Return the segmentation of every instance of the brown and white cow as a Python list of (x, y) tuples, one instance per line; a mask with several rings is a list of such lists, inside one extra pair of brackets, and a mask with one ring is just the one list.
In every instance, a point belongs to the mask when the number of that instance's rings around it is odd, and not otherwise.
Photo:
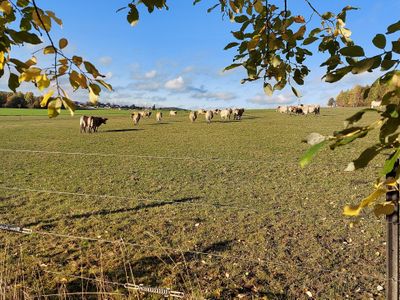
[(134, 125), (137, 125), (138, 124), (141, 117), (141, 114), (139, 113), (133, 113), (132, 112), (131, 117), (133, 121)]
[(193, 123), (197, 118), (197, 114), (199, 114), (195, 111), (191, 111), (189, 114), (189, 120)]
[(90, 116), (81, 116), (80, 121), (80, 133), (85, 132), (85, 134), (87, 129), (88, 131), (89, 134), (91, 130), (90, 125), (91, 127), (92, 117)]
[(99, 117), (91, 117), (90, 128), (93, 132), (97, 132), (99, 127), (103, 124), (106, 124), (107, 118)]

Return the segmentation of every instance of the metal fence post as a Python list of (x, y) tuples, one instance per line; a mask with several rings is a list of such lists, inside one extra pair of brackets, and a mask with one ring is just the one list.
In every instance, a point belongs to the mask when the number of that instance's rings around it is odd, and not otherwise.
[[(387, 264), (387, 276), (386, 299), (389, 300), (399, 300), (399, 231), (399, 191), (397, 185), (397, 189), (393, 187), (388, 187), (389, 190), (386, 194), (386, 201), (392, 201), (395, 206), (395, 211), (393, 214), (386, 216), (387, 230), (387, 248), (386, 246), (387, 258), (386, 262)], [(394, 167), (392, 171), (386, 175), (386, 178), (395, 178), (399, 165), (399, 160), (397, 160)]]

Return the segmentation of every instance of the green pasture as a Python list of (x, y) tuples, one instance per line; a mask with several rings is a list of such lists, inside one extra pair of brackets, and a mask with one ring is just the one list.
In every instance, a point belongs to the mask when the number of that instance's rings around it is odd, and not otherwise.
[[(186, 293), (188, 299), (308, 299), (310, 292), (315, 299), (383, 299), (385, 294), (376, 287), (385, 285), (385, 222), (367, 211), (357, 220), (342, 216), (342, 207), (348, 203), (355, 203), (371, 192), (384, 156), (377, 156), (366, 169), (350, 173), (343, 171), (351, 159), (355, 159), (367, 144), (375, 143), (375, 133), (347, 146), (335, 150), (323, 149), (306, 169), (300, 169), (299, 159), (309, 146), (300, 141), (312, 131), (327, 135), (343, 127), (343, 120), (358, 110), (349, 108), (322, 109), (320, 116), (292, 116), (280, 114), (272, 110), (246, 110), (243, 120), (222, 122), (217, 115), (209, 125), (201, 115), (195, 123), (190, 123), (187, 111), (171, 118), (165, 111), (162, 123), (157, 123), (154, 116), (140, 120), (139, 126), (134, 127), (127, 110), (78, 111), (73, 118), (64, 112), (58, 118), (48, 119), (46, 110), (0, 109), (0, 223), (12, 224), (34, 230), (34, 235), (0, 231), (0, 279), (11, 287), (9, 292), (24, 292), (30, 296), (63, 293), (111, 293), (108, 299), (162, 299), (155, 295), (130, 292), (117, 283), (133, 282), (154, 287), (165, 287)], [(109, 119), (95, 134), (79, 134), (79, 118), (81, 114), (103, 116)], [(90, 237), (100, 240), (94, 241), (66, 236)], [(374, 115), (367, 115), (364, 122), (373, 120)], [(56, 194), (48, 191), (68, 192), (72, 194)]]

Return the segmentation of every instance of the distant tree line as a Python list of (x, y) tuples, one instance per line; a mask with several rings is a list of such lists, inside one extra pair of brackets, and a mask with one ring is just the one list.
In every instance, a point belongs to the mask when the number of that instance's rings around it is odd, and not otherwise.
[(15, 108), (41, 108), (40, 106), (40, 102), (42, 98), (41, 96), (39, 97), (36, 96), (31, 92), (24, 93), (20, 92), (15, 92), (17, 93), (10, 92), (0, 91), (0, 107)]
[[(41, 107), (40, 103), (44, 96), (36, 96), (31, 92), (25, 92), (27, 93), (19, 92), (12, 92), (0, 91), (0, 107), (11, 108), (34, 108), (36, 109), (45, 108), (47, 107)], [(91, 108), (99, 108), (122, 109), (141, 109), (150, 108), (140, 106), (136, 106), (135, 104), (125, 105), (114, 104), (107, 102), (108, 103), (97, 102), (96, 105), (90, 102), (86, 103), (75, 102), (76, 106), (80, 109)], [(155, 104), (150, 109), (155, 110)]]
[(370, 106), (371, 101), (380, 101), (387, 91), (388, 92), (390, 87), (384, 85), (376, 84), (372, 86), (363, 86), (357, 85), (350, 89), (345, 91), (342, 90), (336, 97), (336, 105), (343, 107), (361, 107)]

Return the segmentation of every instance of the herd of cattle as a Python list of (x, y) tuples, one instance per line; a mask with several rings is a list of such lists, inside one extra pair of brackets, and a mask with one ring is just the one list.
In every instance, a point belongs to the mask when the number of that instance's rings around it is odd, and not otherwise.
[(291, 114), (298, 115), (303, 115), (312, 114), (319, 115), (320, 113), (320, 105), (307, 105), (299, 104), (301, 105), (293, 106), (278, 106), (276, 110), (281, 113)]
[[(193, 124), (200, 115), (204, 115), (205, 119), (207, 123), (211, 123), (211, 121), (215, 115), (220, 115), (221, 119), (225, 121), (233, 119), (234, 120), (241, 120), (244, 112), (244, 108), (237, 109), (228, 108), (222, 110), (218, 109), (212, 110), (208, 110), (200, 109), (196, 111), (191, 111), (189, 114), (189, 119)], [(98, 117), (90, 116), (82, 116), (80, 119), (80, 133), (84, 132), (87, 133), (97, 132), (98, 128), (101, 124), (106, 124), (107, 118)], [(150, 118), (152, 114), (152, 111), (146, 110), (143, 111), (131, 113), (131, 118), (135, 126), (139, 124), (140, 119), (145, 118)], [(157, 123), (161, 121), (163, 117), (163, 113), (158, 111), (155, 115)], [(169, 116), (177, 116), (177, 111), (172, 110), (169, 112)]]

